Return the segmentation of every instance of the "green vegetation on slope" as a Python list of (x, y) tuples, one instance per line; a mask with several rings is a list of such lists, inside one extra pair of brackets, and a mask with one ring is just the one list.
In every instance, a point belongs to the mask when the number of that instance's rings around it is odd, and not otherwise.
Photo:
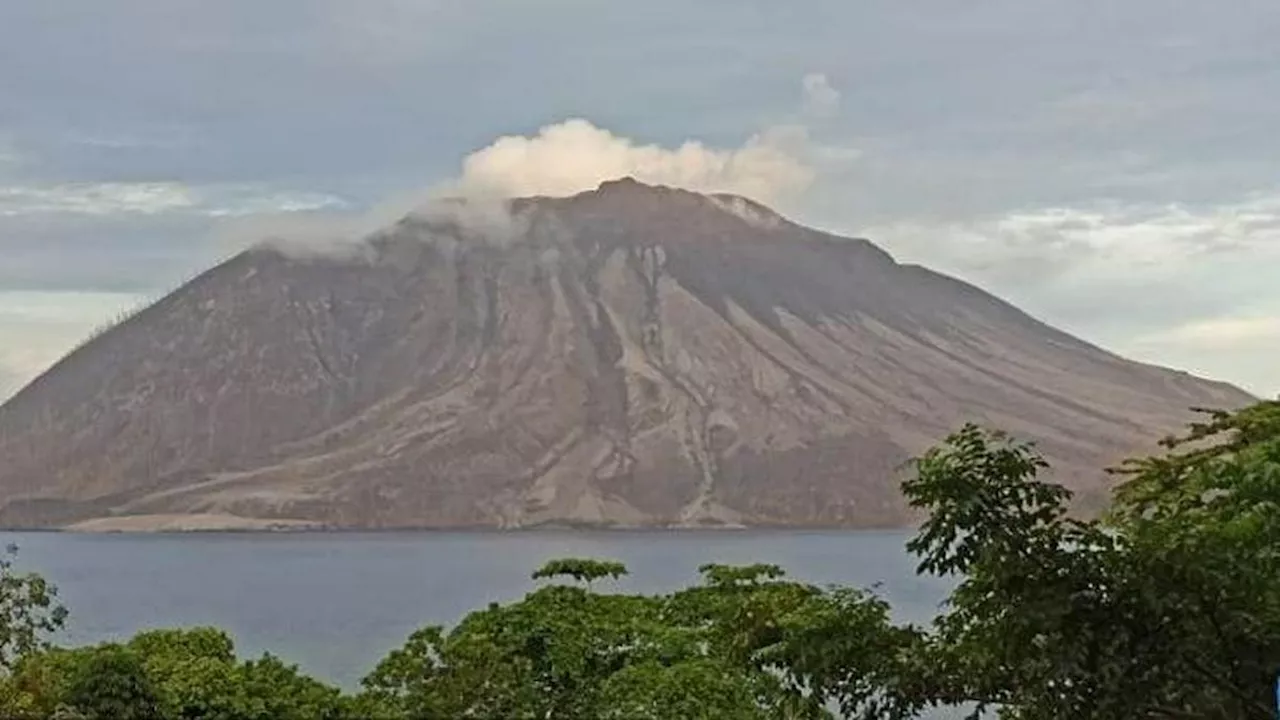
[(599, 592), (595, 585), (626, 573), (620, 563), (579, 559), (556, 560), (533, 574), (549, 582), (519, 601), (476, 610), (451, 629), (427, 626), (378, 664), (355, 695), (341, 693), (269, 655), (254, 661), (237, 660), (229, 637), (213, 628), (143, 632), (126, 643), (64, 649), (43, 642), (64, 620), (51, 588), (36, 575), (15, 573), (9, 558), (0, 563), (0, 714), (29, 718), (182, 720), (518, 718), (909, 718), (930, 707), (963, 706), (978, 716), (1023, 719), (1274, 719), (1274, 682), (1280, 670), (1280, 402), (1265, 402), (1238, 413), (1213, 413), (1184, 438), (1170, 439), (1164, 455), (1127, 462), (1109, 514), (1089, 522), (1067, 516), (1068, 491), (1038, 478), (1045, 464), (1032, 446), (968, 425), (919, 459), (904, 492), (929, 517), (908, 545), (924, 574), (956, 576), (958, 584), (940, 616), (928, 627), (894, 625), (887, 604), (867, 591), (793, 582), (777, 566), (705, 566), (698, 585), (665, 596)]

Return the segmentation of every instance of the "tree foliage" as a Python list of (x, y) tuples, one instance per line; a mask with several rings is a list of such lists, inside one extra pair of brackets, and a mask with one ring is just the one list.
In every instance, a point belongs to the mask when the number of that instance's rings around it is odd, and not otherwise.
[[(472, 613), (449, 633), (436, 626), (415, 633), (405, 647), (394, 652), (365, 679), (360, 705), (366, 712), (410, 718), (467, 717), (557, 718), (780, 717), (827, 717), (831, 688), (811, 686), (808, 675), (821, 664), (806, 655), (807, 639), (812, 639), (812, 620), (820, 617), (843, 631), (821, 639), (828, 643), (857, 641), (869, 657), (878, 655), (868, 643), (893, 632), (884, 603), (858, 593), (828, 590), (783, 580), (778, 568), (707, 566), (703, 584), (672, 594), (651, 596), (597, 593), (583, 587), (552, 585), (538, 589), (520, 601)], [(568, 558), (548, 565), (580, 579), (624, 573), (620, 564)], [(793, 657), (800, 672), (790, 672)]]
[(39, 574), (17, 572), (14, 565), (18, 550), (17, 545), (8, 545), (0, 559), (0, 671), (9, 671), (17, 659), (48, 646), (48, 637), (64, 626), (67, 610), (57, 602), (57, 590)]
[(921, 682), (930, 703), (973, 703), (1008, 718), (1274, 718), (1273, 688), (1280, 661), (1280, 404), (1264, 403), (1237, 413), (1212, 413), (1209, 422), (1194, 425), (1187, 436), (1166, 440), (1166, 454), (1125, 463), (1113, 510), (1101, 521), (1086, 522), (1066, 517), (1067, 491), (1036, 478), (1044, 463), (1030, 446), (1014, 443), (1001, 435), (968, 426), (919, 460), (917, 476), (903, 486), (913, 503), (929, 511), (929, 519), (908, 547), (922, 558), (921, 570), (963, 576), (929, 640)]
[(54, 649), (25, 656), (5, 682), (9, 714), (16, 717), (60, 717), (93, 720), (271, 720), (339, 719), (349, 717), (349, 702), (336, 689), (309, 678), (269, 654), (247, 663), (237, 660), (230, 637), (212, 627), (187, 630), (161, 630), (142, 632), (124, 644), (111, 643), (71, 649)]
[(590, 559), (570, 558), (551, 560), (532, 574), (532, 579), (542, 579), (568, 576), (577, 581), (589, 583), (604, 578), (617, 579), (627, 574), (626, 566), (619, 562)]

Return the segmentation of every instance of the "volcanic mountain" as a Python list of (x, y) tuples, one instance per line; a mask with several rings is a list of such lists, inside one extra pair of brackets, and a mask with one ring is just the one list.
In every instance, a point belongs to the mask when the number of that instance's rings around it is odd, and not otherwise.
[(747, 199), (643, 185), (628, 178), (570, 198), (522, 198), (486, 208), (459, 200), (407, 218), (338, 254), (298, 253), (263, 246), (235, 256), (76, 350), (0, 408), (0, 526), (110, 528), (313, 526), (334, 528), (731, 525), (896, 526), (910, 521), (897, 487), (906, 460), (968, 419), (1036, 440), (1062, 480), (1096, 506), (1106, 483), (1101, 469), (1181, 426), (1193, 406), (1238, 407), (1252, 398), (1230, 386), (1123, 359), (1038, 321), (974, 286), (915, 265), (901, 264), (867, 240), (838, 237), (802, 227)]

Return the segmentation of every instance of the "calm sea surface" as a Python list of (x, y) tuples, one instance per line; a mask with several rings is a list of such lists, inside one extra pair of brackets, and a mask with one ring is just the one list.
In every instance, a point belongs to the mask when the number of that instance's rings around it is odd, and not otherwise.
[(877, 588), (904, 621), (931, 618), (948, 585), (933, 579), (916, 577), (903, 547), (908, 535), (901, 532), (544, 532), (494, 533), (85, 535), (48, 533), (0, 533), (0, 542), (18, 544), (20, 569), (39, 571), (59, 586), (61, 600), (72, 613), (63, 641), (75, 644), (122, 638), (149, 627), (213, 624), (231, 632), (243, 657), (269, 650), (310, 673), (350, 687), (413, 630), (425, 624), (450, 624), (489, 602), (517, 599), (534, 587), (528, 574), (546, 560), (558, 557), (595, 557), (621, 560), (632, 572), (620, 588), (644, 591), (669, 591), (696, 581), (699, 564), (777, 562), (800, 580)]

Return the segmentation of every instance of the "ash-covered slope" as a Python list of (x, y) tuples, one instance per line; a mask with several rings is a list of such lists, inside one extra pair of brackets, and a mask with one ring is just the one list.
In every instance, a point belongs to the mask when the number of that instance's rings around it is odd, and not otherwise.
[(701, 195), (622, 180), (572, 198), (514, 200), (507, 215), (485, 217), (462, 203), (453, 220), (408, 218), (349, 257), (291, 257), (273, 250), (252, 250), (218, 266), (66, 358), (0, 409), (0, 525), (141, 528), (163, 525), (258, 526), (269, 523), (361, 528), (503, 526), (561, 523), (640, 525), (696, 524), (893, 525), (908, 521), (897, 487), (903, 461), (967, 419), (982, 421), (1040, 441), (1064, 480), (1096, 502), (1105, 479), (1099, 469), (1183, 424), (1191, 406), (1239, 406), (1251, 398), (1234, 387), (1127, 361), (1051, 328), (979, 289), (920, 267), (899, 264), (872, 243), (805, 230), (742, 198)]

